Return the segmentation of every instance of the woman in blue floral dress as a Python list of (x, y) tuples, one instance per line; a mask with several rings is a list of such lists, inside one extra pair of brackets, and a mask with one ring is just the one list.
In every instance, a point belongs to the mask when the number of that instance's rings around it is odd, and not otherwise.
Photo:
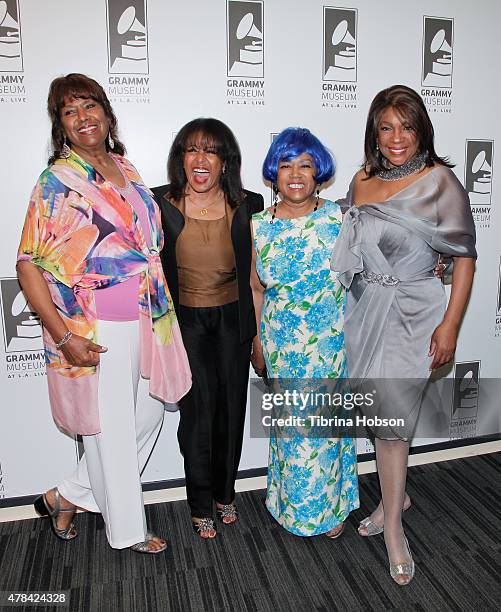
[[(345, 292), (329, 267), (330, 254), (342, 222), (341, 210), (337, 203), (319, 198), (318, 186), (330, 179), (335, 171), (332, 156), (314, 135), (304, 128), (288, 128), (275, 138), (263, 165), (263, 176), (272, 182), (281, 199), (276, 198), (273, 207), (253, 216), (254, 255), (251, 282), (255, 303), (259, 334), (254, 341), (252, 361), (257, 373), (265, 367), (269, 377), (284, 379), (321, 379), (346, 377), (343, 326)], [(359, 507), (355, 444), (351, 438), (325, 438), (288, 428), (287, 436), (271, 433), (266, 505), (273, 517), (288, 531), (301, 536), (325, 534), (332, 538), (341, 536), (348, 513)]]

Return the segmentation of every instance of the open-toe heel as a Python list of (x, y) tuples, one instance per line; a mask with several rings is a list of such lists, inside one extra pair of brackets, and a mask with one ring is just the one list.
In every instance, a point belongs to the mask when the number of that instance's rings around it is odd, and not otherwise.
[[(412, 556), (407, 538), (404, 535), (404, 540), (407, 552), (409, 559), (409, 561), (403, 563), (393, 564), (390, 563), (390, 574), (394, 581), (400, 586), (405, 586), (409, 584), (412, 580), (414, 576), (415, 570), (415, 566), (414, 561)], [(408, 576), (408, 580), (404, 582), (399, 582), (398, 579), (401, 576)]]
[(228, 504), (216, 508), (216, 512), (218, 520), (222, 522), (223, 524), (228, 525), (234, 524), (238, 519), (238, 513), (237, 506), (233, 503)]
[[(208, 517), (205, 517), (192, 522), (193, 531), (203, 539), (212, 539), (216, 537), (217, 533), (215, 529), (214, 520)], [(213, 535), (202, 536), (202, 533), (210, 533), (213, 532)]]
[(157, 554), (165, 551), (167, 547), (167, 542), (164, 541), (164, 543), (160, 548), (156, 549), (151, 549), (150, 542), (154, 539), (161, 539), (152, 532), (147, 530), (145, 541), (137, 543), (129, 548), (135, 552), (146, 554)]
[(61, 496), (57, 486), (54, 490), (54, 507), (51, 507), (46, 498), (46, 494), (41, 495), (35, 499), (34, 504), (35, 511), (41, 516), (46, 516), (50, 518), (52, 530), (56, 536), (60, 539), (67, 541), (74, 539), (77, 535), (77, 533), (73, 522), (66, 528), (62, 529), (57, 526), (57, 521), (61, 513), (75, 513), (75, 507), (71, 508), (61, 508)]

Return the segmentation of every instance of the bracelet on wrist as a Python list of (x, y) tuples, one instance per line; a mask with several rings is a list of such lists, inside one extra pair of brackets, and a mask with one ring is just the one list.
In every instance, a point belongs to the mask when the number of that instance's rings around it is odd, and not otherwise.
[(60, 341), (55, 344), (56, 349), (59, 349), (68, 342), (71, 338), (73, 334), (70, 330), (68, 330), (61, 339)]

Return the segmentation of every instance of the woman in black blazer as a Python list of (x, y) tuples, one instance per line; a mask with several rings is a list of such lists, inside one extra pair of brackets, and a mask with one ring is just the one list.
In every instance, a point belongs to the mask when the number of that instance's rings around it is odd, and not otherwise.
[(212, 118), (199, 118), (185, 125), (176, 136), (169, 155), (168, 170), (170, 184), (152, 189), (161, 210), (165, 243), (161, 256), (163, 267), (179, 320), (193, 376), (193, 388), (180, 402), (180, 418), (178, 438), (184, 461), (187, 493), (194, 529), (203, 538), (214, 538), (213, 505), (215, 501), (217, 514), (224, 525), (237, 521), (234, 486), (241, 453), (247, 395), (251, 342), (257, 331), (250, 284), (251, 248), (250, 217), (264, 207), (262, 195), (243, 190), (240, 177), (241, 157), (237, 142), (232, 132), (224, 123)]

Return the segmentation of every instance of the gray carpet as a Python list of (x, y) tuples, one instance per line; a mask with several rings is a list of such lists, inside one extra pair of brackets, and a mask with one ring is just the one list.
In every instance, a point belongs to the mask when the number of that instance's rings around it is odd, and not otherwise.
[[(238, 526), (220, 527), (216, 540), (203, 541), (192, 532), (185, 501), (147, 507), (148, 523), (160, 534), (167, 537), (170, 545), (167, 553), (155, 556), (112, 550), (107, 544), (100, 517), (82, 514), (77, 517), (78, 537), (73, 543), (59, 542), (50, 531), (47, 520), (34, 520), (0, 524), (0, 590), (69, 590), (71, 600), (68, 608), (72, 611), (261, 611), (355, 611), (410, 610), (426, 612), (479, 610), (483, 612), (501, 611), (501, 453), (410, 468), (408, 489), (414, 505), (405, 514), (405, 527), (416, 564), (416, 576), (411, 585), (402, 588), (394, 584), (388, 573), (383, 537), (360, 538), (354, 528), (367, 511), (354, 512), (340, 540), (330, 541), (326, 537), (298, 538), (281, 529), (264, 509), (264, 491), (247, 492), (237, 496), (241, 518)], [(361, 476), (361, 507), (372, 509), (377, 501), (378, 491), (375, 475)]]

